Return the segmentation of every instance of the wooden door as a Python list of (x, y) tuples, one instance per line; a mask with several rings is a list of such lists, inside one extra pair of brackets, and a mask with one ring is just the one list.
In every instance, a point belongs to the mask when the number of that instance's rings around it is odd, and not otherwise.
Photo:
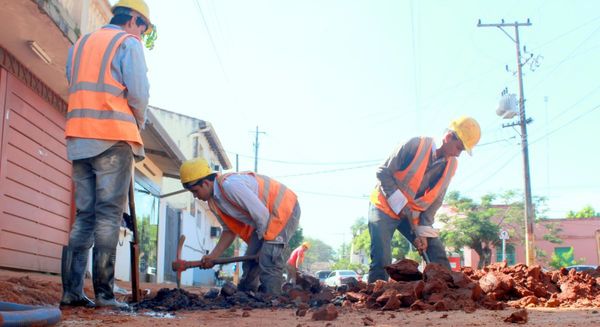
[(4, 70), (0, 72), (0, 111), (2, 115), (0, 141), (0, 267), (7, 267), (46, 272), (60, 272), (61, 247), (67, 243), (70, 224), (72, 195), (71, 164), (66, 155), (66, 145), (64, 137), (65, 117), (20, 81)]

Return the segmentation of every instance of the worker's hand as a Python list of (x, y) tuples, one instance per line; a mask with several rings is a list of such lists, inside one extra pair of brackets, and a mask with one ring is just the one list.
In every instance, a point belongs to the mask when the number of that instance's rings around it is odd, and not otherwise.
[(202, 269), (207, 269), (211, 268), (215, 265), (213, 261), (215, 259), (209, 255), (205, 255), (200, 261), (200, 266), (198, 266)]
[(425, 237), (416, 237), (414, 241), (414, 244), (415, 246), (419, 252), (419, 253), (423, 253), (426, 252), (428, 245), (427, 238)]

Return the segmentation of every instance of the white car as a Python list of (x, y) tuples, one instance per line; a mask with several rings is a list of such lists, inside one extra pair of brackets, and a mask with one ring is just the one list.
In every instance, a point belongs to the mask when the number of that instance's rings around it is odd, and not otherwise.
[(335, 270), (330, 273), (328, 277), (326, 278), (324, 283), (328, 286), (335, 287), (339, 286), (345, 283), (344, 280), (345, 278), (352, 277), (358, 280), (358, 274), (355, 272), (351, 270)]

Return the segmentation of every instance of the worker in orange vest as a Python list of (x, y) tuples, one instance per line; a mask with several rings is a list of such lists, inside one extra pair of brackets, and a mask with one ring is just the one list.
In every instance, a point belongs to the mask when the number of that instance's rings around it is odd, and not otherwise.
[(433, 228), (434, 216), (441, 205), (447, 189), (457, 167), (457, 158), (464, 150), (470, 154), (473, 147), (478, 143), (481, 133), (479, 125), (476, 120), (470, 117), (460, 117), (452, 122), (443, 136), (441, 146), (437, 147), (432, 137), (415, 137), (398, 147), (377, 171), (377, 184), (371, 196), (368, 226), (371, 239), (371, 259), (369, 275), (369, 282), (389, 279), (383, 267), (391, 263), (391, 240), (394, 232), (398, 230), (423, 254), (432, 262), (440, 264), (450, 269), (444, 246), (440, 240), (437, 230)]
[(201, 259), (201, 268), (211, 268), (214, 264), (212, 260), (220, 257), (238, 236), (248, 244), (246, 255), (258, 254), (258, 261), (247, 261), (243, 263), (243, 275), (238, 286), (238, 290), (260, 292), (276, 295), (281, 292), (284, 264), (284, 250), (298, 227), (300, 215), (300, 208), (295, 193), (284, 185), (269, 177), (249, 172), (220, 174), (214, 171), (205, 159), (198, 158), (183, 162), (180, 168), (180, 177), (183, 187), (193, 193), (195, 197), (208, 203), (209, 208), (223, 226), (223, 232), (214, 249)]
[[(134, 160), (138, 161), (144, 159), (144, 148), (139, 130), (144, 126), (146, 110), (149, 99), (149, 87), (141, 37), (152, 29), (148, 7), (143, 0), (121, 0), (112, 7), (113, 16), (110, 23), (95, 31), (80, 38), (69, 51), (66, 69), (69, 86), (68, 108), (65, 132), (68, 159), (72, 160), (72, 176), (74, 184), (76, 215), (69, 237), (68, 245), (63, 248), (61, 269), (63, 291), (60, 306), (102, 306), (126, 309), (129, 305), (116, 300), (113, 293), (116, 251), (120, 226), (131, 180)], [(89, 299), (83, 291), (83, 281), (88, 259), (89, 249), (94, 245), (92, 270), (95, 302)]]
[(299, 267), (303, 263), (304, 259), (305, 253), (310, 247), (310, 242), (303, 242), (300, 246), (293, 250), (287, 262), (287, 281), (293, 284), (297, 283), (296, 282), (296, 278)]

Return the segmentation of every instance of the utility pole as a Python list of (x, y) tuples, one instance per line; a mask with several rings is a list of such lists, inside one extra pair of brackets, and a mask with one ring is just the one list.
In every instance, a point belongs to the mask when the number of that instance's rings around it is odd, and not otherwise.
[(259, 129), (257, 124), (255, 134), (255, 141), (254, 145), (255, 153), (254, 172), (258, 172), (257, 168), (258, 164), (258, 157), (259, 139), (259, 134), (267, 134), (264, 132), (259, 132)]
[[(527, 132), (527, 126), (532, 120), (526, 118), (525, 109), (525, 105), (522, 74), (522, 66), (527, 62), (522, 62), (519, 35), (519, 26), (532, 26), (528, 18), (526, 23), (521, 23), (517, 22), (511, 23), (505, 23), (503, 19), (501, 23), (491, 24), (482, 24), (480, 19), (477, 27), (497, 27), (503, 32), (515, 43), (517, 60), (517, 73), (519, 88), (519, 121), (514, 123), (507, 124), (503, 124), (503, 127), (510, 127), (520, 125), (521, 131), (521, 142), (523, 157), (525, 192), (525, 210), (524, 214), (526, 223), (526, 237), (525, 241), (526, 253), (526, 263), (529, 267), (535, 264), (534, 233), (534, 213), (532, 201), (529, 162)], [(505, 27), (514, 27), (515, 34), (514, 38), (502, 28)]]

